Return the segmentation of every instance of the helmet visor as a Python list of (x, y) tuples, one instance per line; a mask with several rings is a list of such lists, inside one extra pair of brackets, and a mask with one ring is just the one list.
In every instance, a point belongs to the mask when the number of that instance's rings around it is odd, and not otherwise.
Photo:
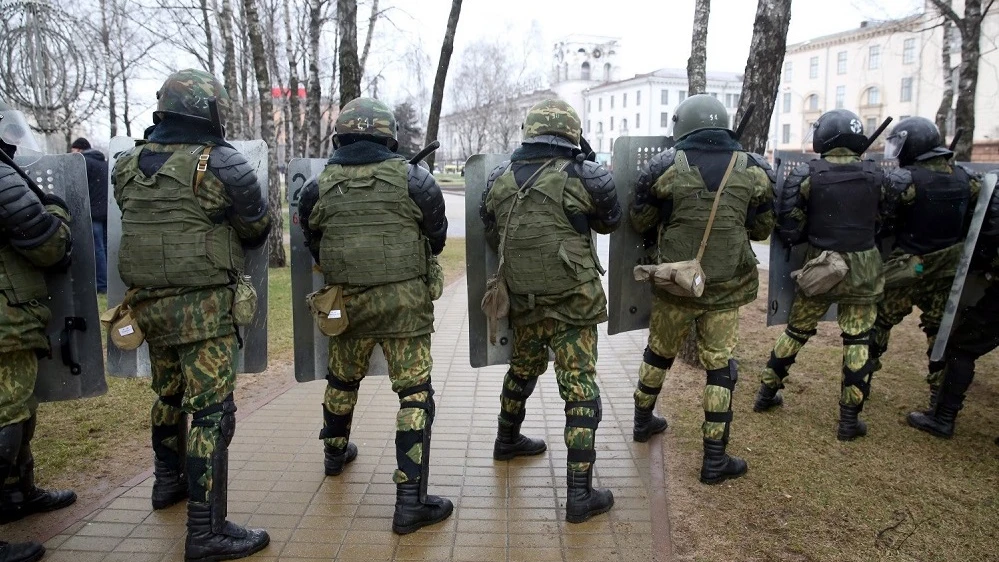
[(901, 131), (899, 132), (894, 132), (886, 138), (884, 149), (884, 159), (889, 160), (897, 159), (900, 155), (907, 137), (908, 131)]
[(4, 143), (18, 147), (18, 148), (40, 153), (41, 151), (22, 112), (14, 110), (0, 111), (0, 116), (4, 117), (0, 121), (0, 138)]

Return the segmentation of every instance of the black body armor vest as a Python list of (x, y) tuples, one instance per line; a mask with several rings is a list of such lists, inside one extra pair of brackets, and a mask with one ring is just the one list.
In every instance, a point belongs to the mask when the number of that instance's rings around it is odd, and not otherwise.
[(811, 244), (820, 249), (841, 252), (854, 252), (868, 250), (875, 247), (875, 235), (881, 195), (881, 183), (878, 167), (874, 162), (867, 161), (848, 164), (836, 164), (823, 160), (814, 160), (809, 163), (810, 171), (810, 191), (808, 205), (808, 239)]

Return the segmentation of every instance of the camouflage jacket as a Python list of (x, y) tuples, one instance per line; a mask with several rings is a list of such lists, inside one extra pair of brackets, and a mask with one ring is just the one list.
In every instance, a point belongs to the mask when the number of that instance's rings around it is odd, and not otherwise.
[[(533, 296), (510, 294), (510, 318), (512, 326), (525, 326), (550, 318), (582, 327), (607, 321), (607, 301), (599, 275), (573, 288), (558, 294)], [(581, 217), (589, 229), (602, 234), (608, 234), (617, 228), (620, 218), (619, 207), (615, 215), (613, 209), (618, 206), (616, 196), (601, 209), (580, 179), (578, 166), (571, 164), (565, 168), (569, 177), (564, 190), (562, 205), (567, 217)], [(487, 238), (494, 247), (498, 246), (499, 232), (496, 213), (499, 202), (490, 196), (492, 184), (510, 164), (506, 161), (490, 174), (480, 207), (480, 217), (484, 222)], [(573, 159), (571, 149), (558, 147), (525, 145), (510, 156), (514, 166), (540, 165), (552, 157)]]
[[(165, 346), (184, 344), (232, 334), (236, 331), (231, 311), (235, 290), (230, 286), (150, 288), (138, 287), (131, 301), (135, 318), (150, 345)], [(257, 187), (245, 191), (256, 193), (261, 200), (239, 206), (234, 204), (232, 188), (218, 177), (227, 173), (210, 159), (208, 168), (197, 191), (197, 199), (209, 218), (217, 223), (225, 221), (233, 228), (245, 247), (256, 247), (265, 242), (271, 227), (271, 220), (268, 211), (249, 220), (238, 213), (237, 207), (267, 208), (267, 201)], [(153, 176), (166, 160), (155, 152), (143, 151), (139, 158), (139, 167), (146, 176)], [(161, 151), (181, 150), (185, 145), (162, 144), (154, 147)], [(121, 205), (122, 190), (129, 187), (118, 185), (115, 180), (114, 190), (116, 201)], [(246, 178), (256, 185), (256, 177)], [(141, 145), (132, 150), (142, 150)]]
[[(663, 244), (665, 232), (671, 221), (683, 220), (673, 215), (673, 202), (674, 185), (679, 172), (677, 166), (673, 165), (674, 151), (670, 150), (653, 157), (640, 174), (630, 212), (631, 225), (633, 229), (650, 239), (654, 233), (658, 244)], [(747, 258), (737, 269), (734, 275), (726, 280), (712, 283), (708, 278), (702, 296), (696, 299), (677, 296), (656, 288), (652, 289), (662, 300), (709, 310), (723, 310), (738, 307), (753, 301), (757, 295), (759, 284), (758, 270), (751, 251), (747, 249)], [(774, 190), (774, 174), (768, 163), (758, 155), (750, 154), (745, 173), (752, 178), (752, 187), (747, 208), (745, 225), (747, 237), (751, 240), (765, 240), (774, 227), (775, 216), (773, 206)], [(714, 151), (717, 158), (711, 158), (721, 167), (714, 182), (719, 184), (732, 152), (740, 148), (733, 142), (727, 150)], [(688, 157), (694, 153), (692, 165), (696, 167), (697, 149), (687, 150)]]
[[(46, 333), (46, 328), (52, 313), (44, 304), (34, 301), (20, 305), (12, 305), (5, 295), (0, 291), (0, 353), (22, 350), (48, 350), (50, 346)], [(50, 267), (63, 261), (69, 251), (71, 236), (69, 227), (70, 215), (65, 209), (56, 205), (47, 205), (46, 210), (61, 219), (64, 223), (42, 244), (29, 250), (14, 249), (19, 258), (37, 268)], [(1, 238), (5, 235), (0, 234), (0, 245), (7, 245), (6, 241)]]

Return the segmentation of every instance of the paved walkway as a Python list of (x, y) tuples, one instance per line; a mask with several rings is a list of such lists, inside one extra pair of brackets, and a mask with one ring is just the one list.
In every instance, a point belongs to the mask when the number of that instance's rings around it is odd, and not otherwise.
[[(464, 280), (451, 286), (437, 305), (438, 330), (433, 339), (434, 375), (438, 413), (433, 429), (430, 492), (451, 498), (457, 508), (449, 520), (400, 538), (390, 531), (396, 490), (390, 478), (395, 467), (394, 422), (399, 402), (386, 377), (371, 377), (362, 383), (351, 438), (359, 447), (359, 457), (338, 477), (324, 477), (319, 432), (324, 381), (296, 385), (239, 421), (230, 454), (229, 518), (234, 522), (267, 528), (272, 544), (251, 560), (482, 560), (495, 561), (652, 560), (668, 542), (660, 442), (632, 443), (632, 394), (645, 341), (644, 331), (601, 339), (598, 369), (605, 413), (597, 435), (598, 456), (593, 484), (614, 490), (615, 508), (580, 525), (564, 523), (566, 450), (563, 439), (564, 411), (552, 371), (544, 375), (529, 403), (524, 433), (546, 438), (550, 449), (543, 456), (498, 463), (491, 458), (504, 367), (470, 369)], [(183, 560), (185, 505), (153, 513), (149, 501), (152, 478), (147, 476), (112, 501), (59, 533), (46, 542), (49, 561), (125, 560), (133, 562)], [(36, 515), (39, 528), (47, 519)]]

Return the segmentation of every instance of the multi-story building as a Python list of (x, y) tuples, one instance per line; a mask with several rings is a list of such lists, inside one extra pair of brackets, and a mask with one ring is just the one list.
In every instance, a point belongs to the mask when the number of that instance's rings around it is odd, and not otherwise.
[[(623, 136), (667, 136), (672, 134), (672, 119), (676, 106), (687, 97), (688, 82), (686, 69), (663, 68), (646, 74), (640, 74), (630, 78), (594, 86), (584, 91), (581, 115), (584, 136), (590, 141), (594, 150), (607, 159), (613, 150), (614, 139)], [(722, 101), (732, 119), (738, 107), (742, 88), (742, 74), (708, 71), (706, 92)]]

